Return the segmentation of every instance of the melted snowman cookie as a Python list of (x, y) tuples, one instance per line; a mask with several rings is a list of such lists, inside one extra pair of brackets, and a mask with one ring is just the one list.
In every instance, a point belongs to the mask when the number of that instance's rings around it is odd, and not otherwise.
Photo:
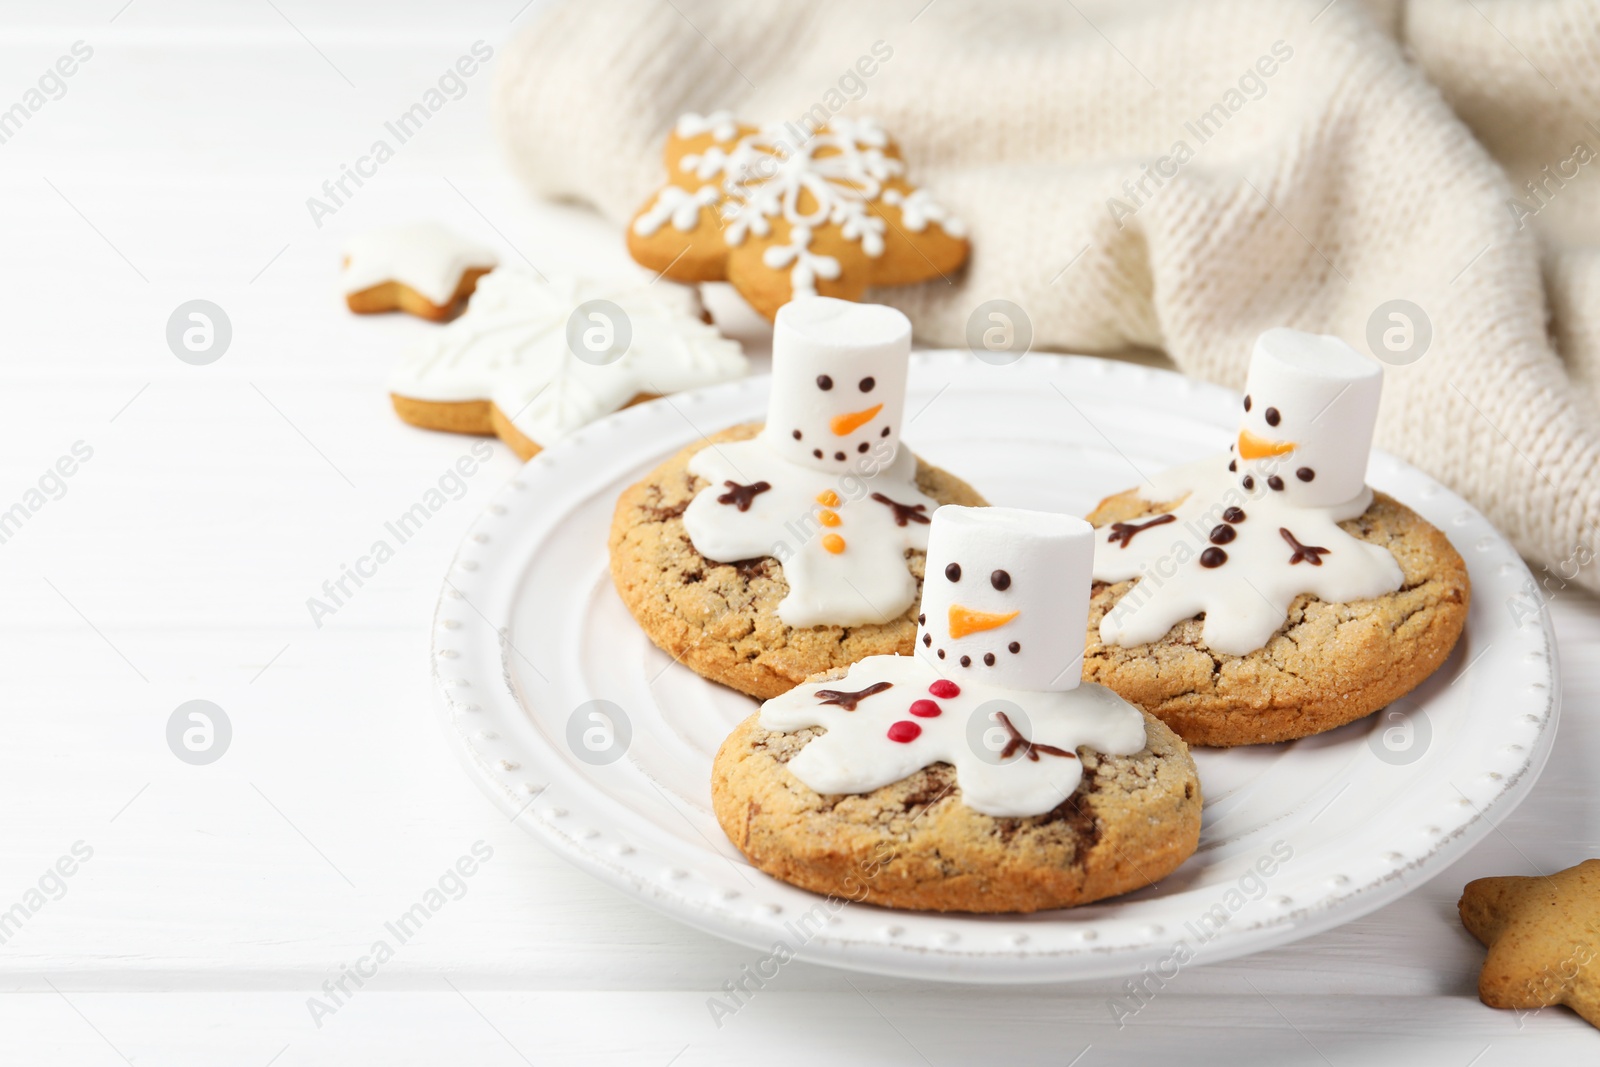
[[(945, 507), (934, 516), (920, 616), (923, 638), (916, 656), (875, 656), (772, 699), (722, 747), (714, 766), (713, 797), (725, 830), (758, 867), (819, 892), (842, 892), (853, 879), (874, 902), (904, 907), (987, 911), (1067, 906), (1151, 883), (1181, 862), (1196, 847), (1200, 800), (1193, 765), (1179, 740), (1111, 690), (1080, 680), (1093, 532), (1081, 519), (1012, 509)], [(915, 850), (904, 848), (910, 830), (880, 816), (905, 793), (913, 782), (923, 814), (931, 816)], [(1143, 777), (1133, 789), (1108, 794), (1100, 773), (1114, 767)], [(851, 866), (875, 850), (888, 877), (867, 877)], [(1030, 853), (1006, 858), (1005, 840), (1024, 831)], [(1102, 871), (1090, 856), (1101, 844), (1110, 845)], [(869, 812), (881, 817), (875, 828), (859, 818)]]
[(612, 572), (620, 593), (653, 641), (703, 674), (761, 698), (779, 694), (812, 674), (870, 655), (908, 653), (931, 514), (942, 503), (982, 504), (975, 492), (955, 478), (923, 465), (900, 443), (911, 329), (903, 314), (886, 307), (815, 297), (791, 302), (780, 311), (774, 336), (773, 383), (766, 424), (753, 434), (719, 435), (691, 448), (632, 488), (620, 501), (612, 533)]
[(1108, 499), (1089, 518), (1099, 528), (1094, 565), (1096, 588), (1086, 671), (1169, 723), (1191, 743), (1225, 745), (1283, 740), (1318, 733), (1369, 714), (1415, 687), (1447, 657), (1464, 624), (1469, 589), (1465, 566), (1446, 538), (1409, 509), (1368, 489), (1364, 477), (1381, 384), (1380, 368), (1336, 339), (1277, 329), (1262, 335), (1254, 354), (1240, 432), (1228, 454), (1160, 474), (1151, 488)]

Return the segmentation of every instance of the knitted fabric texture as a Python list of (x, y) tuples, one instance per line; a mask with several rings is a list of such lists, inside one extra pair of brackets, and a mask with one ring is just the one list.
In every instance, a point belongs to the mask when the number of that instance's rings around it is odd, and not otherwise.
[[(750, 122), (793, 121), (801, 129), (834, 113), (875, 116), (899, 142), (921, 181), (967, 222), (974, 247), (967, 268), (946, 280), (870, 294), (912, 316), (919, 344), (964, 346), (969, 315), (985, 300), (1010, 299), (1028, 314), (1036, 349), (1106, 352), (1160, 348), (1186, 373), (1241, 388), (1255, 336), (1278, 324), (1341, 335), (1361, 350), (1392, 328), (1377, 444), (1406, 458), (1478, 504), (1536, 565), (1547, 590), (1569, 581), (1600, 589), (1600, 393), (1600, 160), (1574, 162), (1600, 148), (1600, 73), (1596, 6), (1576, 0), (1416, 0), (1412, 3), (1228, 0), (1167, 4), (984, 0), (727, 4), (698, 0), (658, 4), (586, 0), (547, 8), (501, 58), (496, 95), (497, 124), (515, 170), (538, 195), (586, 201), (622, 225), (660, 184), (663, 140), (679, 113), (728, 109)], [(1417, 305), (1412, 334), (1380, 308), (1397, 299)], [(1522, 183), (1543, 180), (1547, 164), (1557, 177), (1539, 197)]]

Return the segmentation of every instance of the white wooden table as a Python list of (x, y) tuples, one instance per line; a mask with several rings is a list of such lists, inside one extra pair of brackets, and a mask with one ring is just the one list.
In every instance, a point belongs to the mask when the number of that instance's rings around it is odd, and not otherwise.
[[(1120, 1029), (1108, 1007), (1118, 981), (1015, 989), (928, 985), (792, 964), (738, 1016), (715, 1026), (705, 1004), (754, 954), (675, 924), (569, 868), (495, 811), (458, 767), (435, 722), (424, 654), (431, 603), (461, 530), (517, 463), (505, 447), (333, 617), (317, 628), (305, 605), (467, 450), (467, 441), (400, 426), (381, 387), (398, 346), (429, 327), (395, 317), (359, 320), (343, 311), (334, 284), (344, 235), (385, 222), (436, 217), (521, 259), (620, 265), (616, 234), (572, 212), (531, 204), (504, 172), (486, 120), (491, 72), (482, 72), (320, 227), (305, 205), (479, 38), (499, 48), (522, 1), (321, 9), (303, 0), (211, 5), (179, 0), (106, 0), (78, 5), (7, 5), (0, 31), (0, 109), (14, 102), (81, 39), (94, 53), (0, 148), (0, 225), (6, 338), (0, 362), (0, 512), (23, 502), (27, 518), (0, 543), (5, 727), (0, 752), (0, 912), (0, 1061), (8, 1064), (635, 1063), (973, 1063), (1145, 1063), (1166, 1052), (1196, 1062), (1497, 1064), (1596, 1054), (1600, 1036), (1563, 1009), (1524, 1019), (1483, 1008), (1473, 994), (1481, 950), (1454, 918), (1460, 886), (1477, 875), (1555, 870), (1600, 850), (1599, 602), (1576, 592), (1555, 599), (1566, 701), (1559, 746), (1534, 794), (1468, 857), (1403, 900), (1337, 931), (1253, 958), (1186, 971)], [(478, 841), (494, 852), (464, 889), (332, 1014), (314, 1021), (307, 1005)], [(167, 316), (194, 297), (217, 302), (234, 327), (228, 352), (208, 367), (180, 363), (164, 341)], [(209, 767), (181, 763), (165, 741), (169, 715), (191, 698), (216, 702), (233, 725), (228, 752)], [(29, 496), (78, 442), (93, 455)], [(93, 854), (66, 879), (46, 874), (75, 849)]]

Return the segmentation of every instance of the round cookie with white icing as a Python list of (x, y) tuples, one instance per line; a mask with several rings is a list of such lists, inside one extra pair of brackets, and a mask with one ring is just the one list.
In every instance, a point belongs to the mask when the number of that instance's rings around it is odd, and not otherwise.
[(1183, 742), (1162, 724), (1101, 685), (1081, 682), (1082, 634), (1094, 532), (1079, 518), (1011, 509), (944, 507), (934, 517), (920, 617), (923, 638), (915, 656), (875, 656), (770, 700), (725, 741), (713, 766), (713, 804), (724, 830), (754, 865), (774, 876), (811, 890), (894, 907), (939, 911), (1017, 912), (1071, 906), (1150, 885), (1182, 863), (1197, 847), (1202, 802), (1195, 767)]
[(858, 300), (868, 285), (902, 285), (946, 277), (961, 266), (969, 252), (963, 224), (925, 189), (911, 185), (898, 147), (875, 121), (838, 116), (811, 132), (789, 122), (758, 127), (739, 122), (727, 111), (682, 116), (669, 137), (665, 151), (667, 182), (639, 211), (628, 228), (628, 250), (638, 262), (679, 282), (728, 281), (768, 320), (790, 299), (818, 295)]
[[(507, 266), (484, 278), (465, 315), (407, 350), (389, 383), (395, 411), (408, 423), (433, 430), (501, 436), (523, 460), (588, 423), (638, 401), (742, 377), (748, 366), (740, 346), (707, 323), (695, 291), (667, 283), (607, 281), (567, 276), (542, 277), (524, 269)], [(609, 339), (599, 355), (574, 352), (569, 334), (575, 311), (594, 301), (608, 301), (578, 325), (598, 340)]]
[(372, 230), (355, 236), (346, 244), (341, 282), (349, 310), (362, 315), (400, 310), (434, 322), (446, 322), (460, 314), (475, 290), (478, 280), (496, 267), (499, 260), (493, 251), (465, 239), (438, 223), (419, 223)]
[(943, 503), (983, 504), (967, 484), (918, 460), (900, 441), (911, 325), (894, 309), (817, 297), (792, 302), (780, 311), (774, 336), (772, 396), (765, 426), (734, 428), (688, 447), (622, 494), (610, 538), (612, 575), (621, 597), (655, 643), (697, 672), (762, 699), (782, 693), (809, 676), (872, 655), (910, 652), (916, 631), (913, 619), (932, 512)]
[(1369, 714), (1410, 692), (1447, 659), (1464, 626), (1471, 592), (1465, 563), (1443, 534), (1405, 506), (1367, 487), (1364, 478), (1381, 385), (1381, 369), (1336, 338), (1279, 329), (1261, 335), (1253, 355), (1241, 427), (1230, 453), (1162, 473), (1146, 487), (1108, 498), (1088, 517), (1098, 528), (1085, 673), (1166, 721), (1191, 744), (1225, 746), (1282, 741), (1321, 733)]

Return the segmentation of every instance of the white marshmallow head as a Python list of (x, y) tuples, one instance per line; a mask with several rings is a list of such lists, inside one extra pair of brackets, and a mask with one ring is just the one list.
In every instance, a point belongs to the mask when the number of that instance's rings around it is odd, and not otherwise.
[(1292, 504), (1309, 507), (1337, 506), (1362, 493), (1382, 386), (1382, 366), (1364, 357), (1340, 338), (1277, 327), (1262, 334), (1254, 347), (1236, 452), (1237, 478), (1248, 488), (1282, 494)]
[(772, 388), (765, 427), (760, 438), (790, 462), (831, 472), (887, 467), (897, 451), (903, 413), (911, 338), (910, 321), (897, 309), (824, 297), (799, 298), (781, 307), (776, 315), (773, 342)]
[(1093, 527), (1078, 517), (1008, 508), (945, 505), (936, 510), (930, 527), (916, 651), (957, 684), (965, 678), (1020, 691), (1042, 692), (1074, 690), (1081, 681), (1095, 541)]

